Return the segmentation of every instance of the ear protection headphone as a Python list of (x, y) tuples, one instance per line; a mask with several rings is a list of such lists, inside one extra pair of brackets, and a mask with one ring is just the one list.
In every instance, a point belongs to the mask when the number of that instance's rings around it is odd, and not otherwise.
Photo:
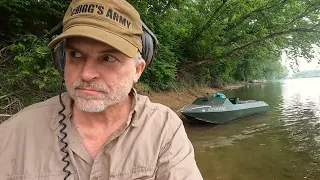
[[(158, 41), (156, 37), (152, 31), (147, 27), (143, 21), (142, 22), (143, 31), (142, 38), (142, 51), (141, 55), (142, 57), (145, 61), (147, 66), (151, 65), (152, 61), (156, 54), (157, 50)], [(64, 70), (66, 57), (65, 56), (65, 40), (62, 40), (56, 47), (51, 50), (51, 56), (54, 62), (54, 64), (56, 68), (59, 72), (62, 77), (63, 77)]]

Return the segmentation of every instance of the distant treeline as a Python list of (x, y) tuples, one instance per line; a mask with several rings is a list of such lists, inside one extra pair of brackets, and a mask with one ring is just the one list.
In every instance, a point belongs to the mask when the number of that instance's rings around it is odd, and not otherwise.
[(309, 78), (316, 77), (320, 77), (320, 70), (311, 70), (309, 71), (301, 71), (296, 73), (292, 75), (292, 78)]

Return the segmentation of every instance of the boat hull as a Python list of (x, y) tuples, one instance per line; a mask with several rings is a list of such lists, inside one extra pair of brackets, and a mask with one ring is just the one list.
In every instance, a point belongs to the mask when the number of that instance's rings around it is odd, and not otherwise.
[(263, 113), (268, 111), (270, 106), (262, 101), (257, 101), (259, 102), (255, 102), (246, 104), (240, 104), (228, 106), (211, 107), (207, 106), (197, 105), (188, 105), (183, 108), (181, 112), (183, 116), (184, 116), (189, 119), (194, 119), (199, 120), (205, 122), (217, 124), (222, 124), (227, 123), (236, 119), (249, 116)]

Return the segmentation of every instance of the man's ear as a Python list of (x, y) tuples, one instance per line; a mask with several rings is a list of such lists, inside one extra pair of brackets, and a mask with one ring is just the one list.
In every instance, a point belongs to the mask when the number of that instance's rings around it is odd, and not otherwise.
[(141, 75), (145, 68), (146, 64), (146, 62), (142, 59), (140, 60), (138, 60), (138, 62), (135, 68), (136, 72), (135, 71), (134, 80), (133, 78), (134, 83), (137, 83)]

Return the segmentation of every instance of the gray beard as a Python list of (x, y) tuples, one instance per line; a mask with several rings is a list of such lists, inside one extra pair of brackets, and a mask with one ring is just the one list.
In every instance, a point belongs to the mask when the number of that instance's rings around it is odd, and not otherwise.
[[(87, 112), (101, 112), (105, 110), (109, 107), (120, 102), (124, 101), (128, 96), (133, 86), (133, 84), (132, 77), (128, 77), (128, 78), (123, 80), (118, 86), (111, 90), (108, 86), (100, 84), (94, 83), (89, 83), (85, 82), (77, 81), (72, 84), (72, 87), (67, 87), (67, 89), (70, 95), (74, 101), (77, 108), (82, 111)], [(92, 96), (84, 94), (79, 93), (76, 89), (77, 88), (81, 87), (80, 88), (84, 87), (93, 88), (91, 89), (98, 90), (103, 92), (105, 93), (98, 96)]]

